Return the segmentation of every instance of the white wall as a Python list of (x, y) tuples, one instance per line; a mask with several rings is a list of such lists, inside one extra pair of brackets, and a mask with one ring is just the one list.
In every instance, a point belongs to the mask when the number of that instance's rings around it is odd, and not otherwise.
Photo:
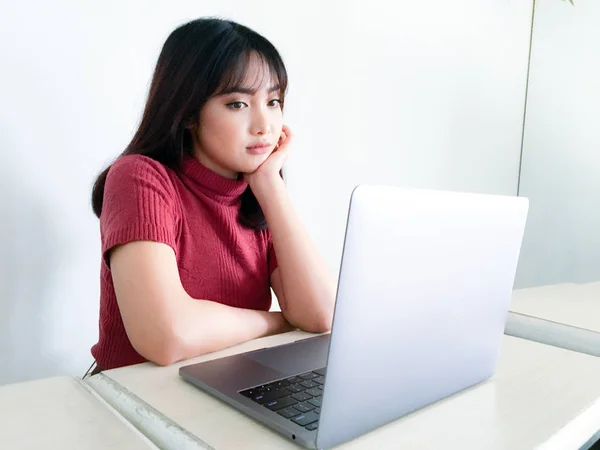
[(524, 145), (520, 195), (530, 197), (530, 212), (515, 287), (528, 287), (566, 282), (581, 282), (600, 281), (600, 28), (600, 2), (593, 0), (575, 0), (575, 8), (567, 3), (551, 0), (538, 0), (536, 4)]
[(286, 116), (298, 139), (288, 170), (289, 186), (299, 211), (333, 271), (338, 269), (348, 201), (352, 187), (362, 181), (509, 194), (516, 193), (531, 9), (531, 1), (457, 0), (284, 2), (280, 0), (249, 1), (144, 1), (140, 0), (97, 2), (23, 0), (0, 5), (0, 147), (2, 154), (0, 169), (0, 383), (63, 373), (81, 374), (91, 362), (89, 348), (97, 338), (99, 258), (98, 224), (89, 207), (90, 186), (96, 173), (125, 147), (139, 119), (152, 69), (164, 39), (178, 23), (203, 15), (221, 15), (241, 21), (269, 37), (281, 51), (287, 63), (291, 79)]

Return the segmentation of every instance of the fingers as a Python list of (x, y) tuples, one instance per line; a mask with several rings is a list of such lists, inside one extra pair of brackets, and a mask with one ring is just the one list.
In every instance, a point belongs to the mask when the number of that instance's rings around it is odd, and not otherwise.
[(288, 127), (284, 125), (280, 138), (279, 142), (275, 150), (271, 155), (269, 159), (273, 160), (273, 164), (278, 167), (278, 171), (286, 161), (288, 157), (290, 148), (291, 138), (291, 132)]
[(284, 140), (292, 137), (292, 133), (290, 128), (286, 125), (283, 125), (282, 130), (282, 137)]
[(288, 144), (291, 139), (292, 135), (291, 131), (288, 126), (284, 125), (283, 125), (281, 134), (276, 148), (278, 149), (287, 141)]

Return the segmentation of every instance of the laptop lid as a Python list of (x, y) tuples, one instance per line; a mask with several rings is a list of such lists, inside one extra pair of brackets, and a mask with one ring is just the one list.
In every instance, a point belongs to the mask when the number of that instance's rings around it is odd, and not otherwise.
[(333, 327), (331, 335), (326, 378), (316, 444), (317, 448), (330, 448), (486, 379), (494, 373), (501, 344), (528, 210), (528, 200), (524, 198), (380, 186), (358, 186), (353, 193), (348, 218)]

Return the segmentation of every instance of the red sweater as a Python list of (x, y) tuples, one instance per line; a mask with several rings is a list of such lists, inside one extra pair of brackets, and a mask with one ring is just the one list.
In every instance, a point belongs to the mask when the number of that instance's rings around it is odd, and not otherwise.
[(99, 339), (91, 351), (101, 369), (109, 369), (144, 362), (144, 358), (135, 351), (127, 337), (116, 299), (107, 253), (114, 246), (140, 240), (160, 242), (169, 245), (174, 249), (182, 285), (191, 298), (211, 300), (234, 307), (262, 310), (269, 310), (271, 305), (270, 276), (277, 264), (269, 232), (252, 230), (239, 224), (237, 220), (241, 195), (248, 185), (244, 182), (225, 178), (209, 170), (191, 157), (186, 157), (180, 172), (176, 172), (147, 157), (136, 155), (121, 157), (114, 163), (107, 176), (100, 224), (102, 251), (100, 298)]

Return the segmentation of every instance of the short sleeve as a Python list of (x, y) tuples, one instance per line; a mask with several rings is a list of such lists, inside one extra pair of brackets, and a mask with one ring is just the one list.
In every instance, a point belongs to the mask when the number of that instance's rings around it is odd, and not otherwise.
[(177, 223), (176, 192), (165, 166), (147, 157), (139, 155), (129, 155), (120, 158), (111, 166), (106, 179), (100, 223), (103, 259), (108, 264), (109, 251), (116, 246), (131, 242), (144, 240), (164, 243), (176, 250)]
[(269, 277), (270, 277), (278, 266), (278, 264), (277, 259), (270, 232), (268, 232), (268, 253), (267, 255), (269, 271)]

